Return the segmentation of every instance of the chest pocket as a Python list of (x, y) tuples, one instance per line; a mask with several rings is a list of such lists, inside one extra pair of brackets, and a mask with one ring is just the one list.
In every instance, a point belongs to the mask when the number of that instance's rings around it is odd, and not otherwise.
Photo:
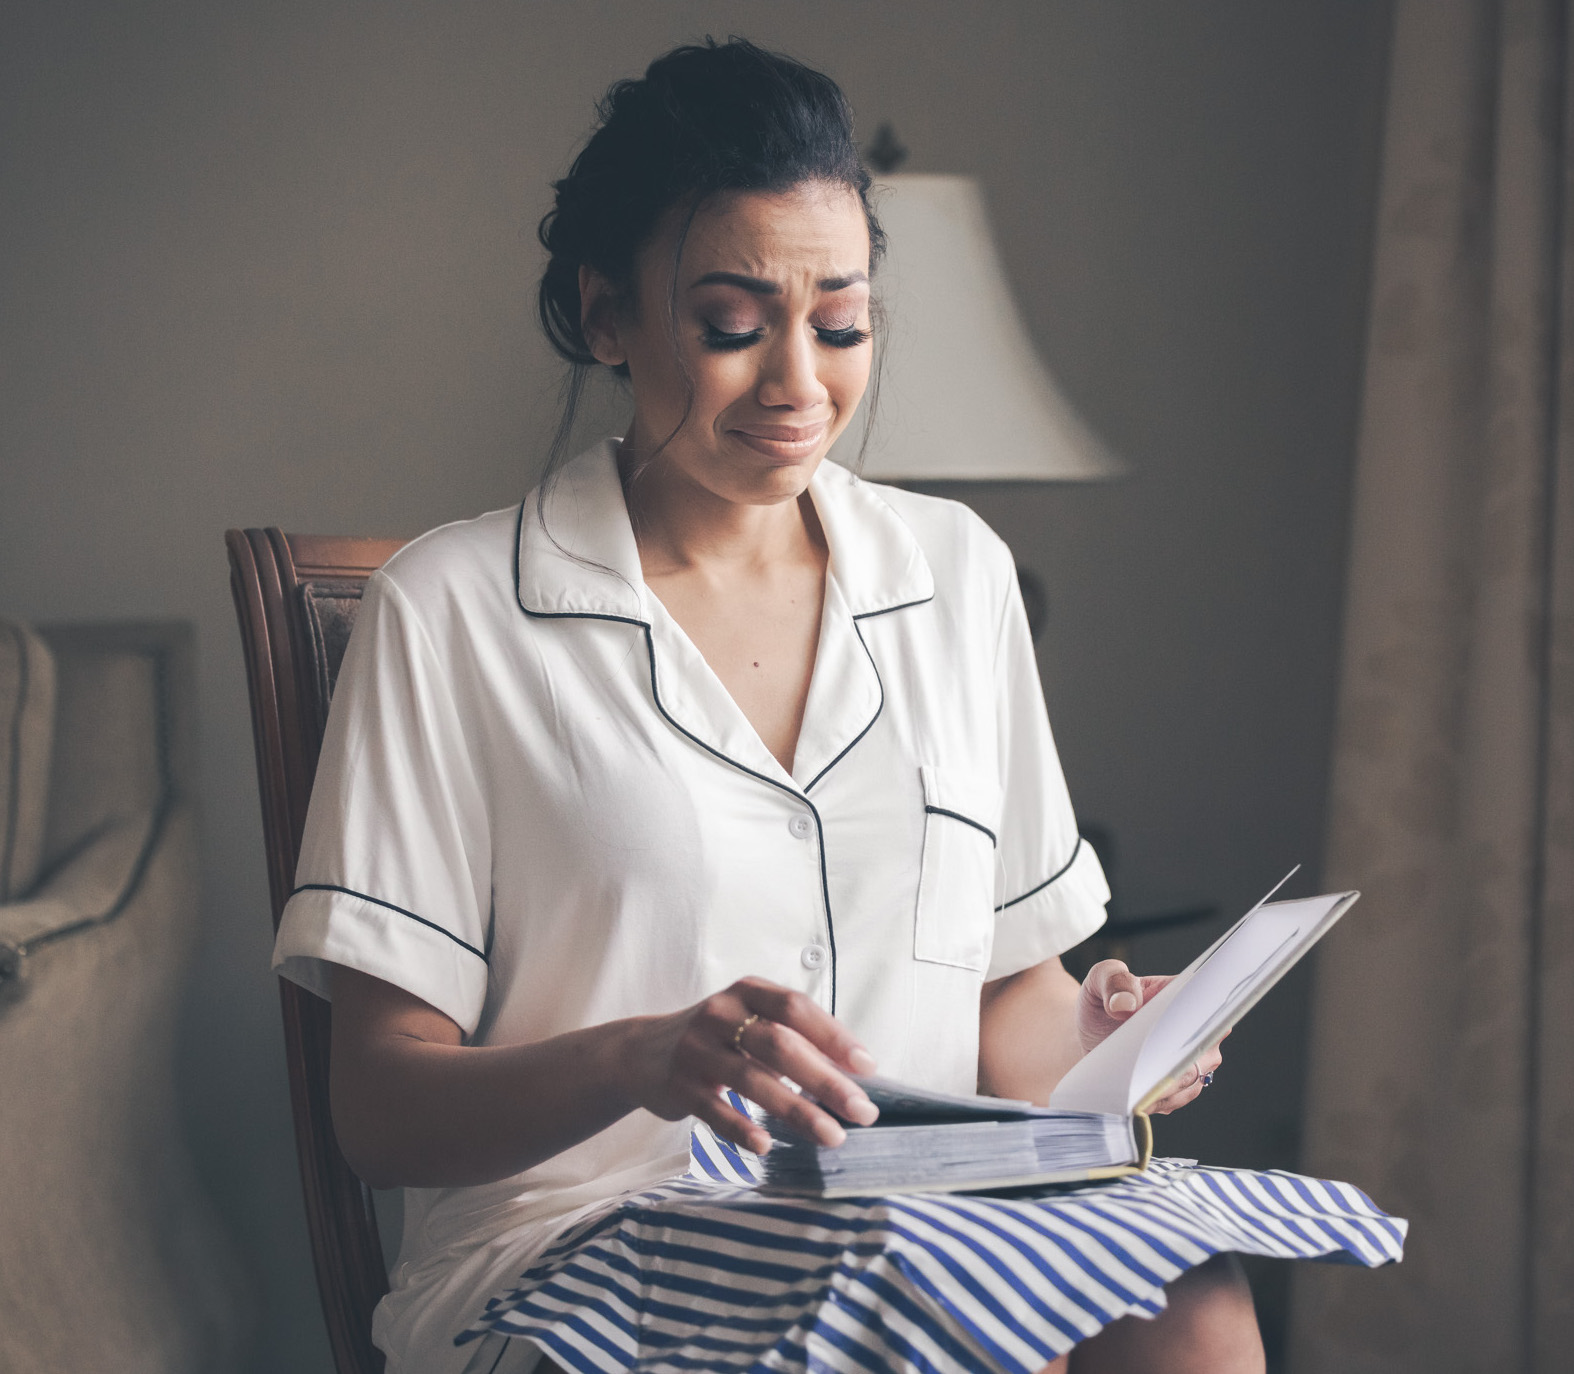
[(914, 957), (920, 961), (950, 965), (982, 973), (990, 962), (994, 920), (997, 787), (974, 776), (926, 765), (920, 768), (925, 805), (925, 823), (915, 922)]

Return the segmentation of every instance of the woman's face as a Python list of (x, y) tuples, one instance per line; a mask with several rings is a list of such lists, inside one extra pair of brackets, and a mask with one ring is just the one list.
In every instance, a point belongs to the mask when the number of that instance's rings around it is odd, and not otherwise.
[(637, 262), (637, 295), (633, 310), (616, 311), (605, 282), (585, 274), (586, 334), (601, 362), (628, 364), (636, 412), (628, 441), (637, 462), (672, 436), (655, 461), (669, 474), (731, 503), (761, 505), (796, 498), (851, 419), (867, 385), (870, 368), (869, 236), (857, 194), (845, 187), (807, 184), (780, 193), (740, 192), (714, 197), (697, 212), (687, 234), (673, 287), (674, 255), (682, 218), (672, 213)]

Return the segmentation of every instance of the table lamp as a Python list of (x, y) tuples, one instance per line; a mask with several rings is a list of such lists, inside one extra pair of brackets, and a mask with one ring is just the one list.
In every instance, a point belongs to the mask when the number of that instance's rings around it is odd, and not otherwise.
[[(866, 410), (842, 437), (832, 455), (852, 466), (864, 445), (862, 474), (872, 480), (924, 485), (954, 482), (1035, 482), (1108, 480), (1123, 475), (1125, 468), (1076, 412), (1034, 347), (1005, 277), (977, 181), (964, 176), (893, 173), (905, 154), (889, 126), (882, 126), (866, 155), (878, 172), (875, 206), (890, 243), (874, 285), (887, 319), (876, 421), (865, 445)], [(1125, 912), (1113, 901), (1111, 924), (1069, 959), (1081, 972), (1098, 957), (1124, 957), (1132, 937), (1214, 919), (1219, 908), (1211, 902), (1169, 903), (1159, 912)], [(1018, 575), (1030, 626), (1036, 640), (1046, 619), (1047, 601), (1038, 577), (1019, 564)], [(1112, 880), (1116, 874), (1114, 836), (1103, 826), (1083, 827)]]
[[(881, 175), (876, 183), (876, 208), (888, 236), (888, 252), (877, 273), (876, 292), (886, 318), (877, 412), (871, 433), (866, 406), (831, 452), (837, 460), (854, 467), (862, 449), (862, 474), (869, 479), (902, 483), (1088, 481), (1120, 477), (1125, 467), (1103, 444), (1064, 396), (1029, 336), (1003, 271), (977, 181), (959, 175), (897, 174), (892, 170), (906, 156), (889, 125), (882, 125), (866, 155)], [(1046, 620), (1047, 600), (1041, 581), (1019, 564), (1019, 580), (1034, 639)]]
[[(880, 481), (1055, 481), (1108, 479), (1122, 474), (1124, 468), (1076, 413), (1033, 346), (1002, 269), (978, 185), (971, 177), (898, 173), (878, 180), (876, 208), (889, 237), (889, 250), (877, 274), (876, 292), (887, 317), (877, 416), (864, 451), (863, 476)], [(865, 441), (866, 411), (841, 438), (832, 456), (852, 463)]]

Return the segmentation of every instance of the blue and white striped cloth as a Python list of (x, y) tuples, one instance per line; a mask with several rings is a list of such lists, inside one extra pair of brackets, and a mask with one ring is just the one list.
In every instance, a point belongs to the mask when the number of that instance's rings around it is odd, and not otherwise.
[[(759, 1157), (718, 1136), (703, 1122), (696, 1120), (691, 1132), (689, 1177), (724, 1184), (756, 1185), (763, 1179), (763, 1169)], [(761, 1117), (759, 1110), (739, 1094), (729, 1089), (723, 1094), (729, 1105), (740, 1114), (758, 1121)]]
[(833, 1200), (770, 1195), (753, 1186), (752, 1158), (701, 1129), (695, 1132), (690, 1176), (639, 1194), (554, 1243), (510, 1291), (493, 1299), (460, 1344), (489, 1334), (530, 1338), (567, 1370), (604, 1372), (755, 1371), (1002, 1371), (1031, 1374), (1114, 1320), (1132, 1312), (1152, 1316), (1165, 1307), (1164, 1284), (1221, 1251), (1378, 1266), (1401, 1259), (1407, 1222), (1387, 1216), (1356, 1188), (1278, 1171), (1202, 1168), (1185, 1161), (1155, 1160), (1146, 1173), (1107, 1183), (1014, 1196), (924, 1194)]

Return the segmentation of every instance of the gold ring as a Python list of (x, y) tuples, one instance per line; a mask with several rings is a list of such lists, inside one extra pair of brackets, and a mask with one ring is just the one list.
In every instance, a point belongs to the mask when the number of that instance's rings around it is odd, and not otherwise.
[(741, 1040), (748, 1028), (760, 1019), (759, 1013), (751, 1013), (736, 1029), (732, 1038), (732, 1047), (736, 1052), (747, 1053), (742, 1047)]

